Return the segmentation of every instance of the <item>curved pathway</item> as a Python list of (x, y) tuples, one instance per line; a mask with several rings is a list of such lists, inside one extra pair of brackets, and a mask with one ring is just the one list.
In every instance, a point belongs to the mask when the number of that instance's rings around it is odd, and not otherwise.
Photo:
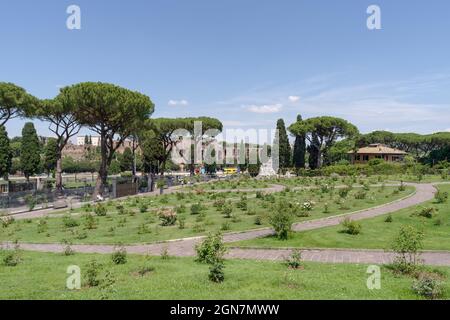
[[(311, 230), (340, 224), (344, 216), (357, 220), (366, 219), (398, 211), (433, 199), (436, 190), (432, 184), (418, 184), (408, 183), (416, 188), (416, 192), (412, 195), (394, 202), (377, 207), (357, 212), (294, 224), (293, 230), (298, 231)], [(385, 252), (381, 250), (355, 250), (333, 249), (303, 249), (302, 258), (307, 261), (313, 261), (335, 263), (373, 263), (380, 264), (392, 261), (393, 256), (392, 252)], [(167, 251), (169, 255), (182, 257), (195, 255), (195, 246), (205, 237), (195, 237), (144, 245), (126, 245), (127, 252), (137, 254), (160, 255), (163, 251)], [(292, 249), (279, 249), (231, 248), (226, 256), (230, 258), (265, 260), (282, 260), (291, 254)], [(224, 235), (224, 241), (228, 243), (272, 235), (273, 231), (269, 227), (236, 233), (229, 233)], [(426, 264), (450, 266), (450, 252), (423, 251), (422, 258)], [(116, 248), (112, 245), (71, 245), (76, 252), (89, 253), (111, 253)], [(19, 246), (26, 250), (46, 252), (63, 252), (65, 245), (60, 244), (30, 244), (24, 243)], [(271, 192), (277, 192), (281, 186), (272, 186)], [(11, 247), (12, 243), (4, 243), (3, 247)]]

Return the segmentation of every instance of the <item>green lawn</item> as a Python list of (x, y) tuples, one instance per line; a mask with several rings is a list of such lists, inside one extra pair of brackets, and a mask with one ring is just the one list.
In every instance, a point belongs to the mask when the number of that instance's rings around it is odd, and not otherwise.
[(446, 182), (450, 182), (450, 176), (440, 175), (423, 175), (421, 176), (408, 174), (404, 174), (402, 175), (394, 175), (389, 177), (389, 179), (397, 181), (411, 182), (418, 183), (427, 183)]
[[(172, 258), (165, 260), (158, 257), (130, 256), (126, 265), (113, 265), (109, 255), (77, 254), (70, 256), (60, 254), (21, 252), (22, 262), (14, 267), (7, 267), (0, 264), (0, 299), (98, 299), (103, 296), (109, 299), (197, 299), (201, 300), (216, 299), (333, 299), (419, 299), (411, 290), (412, 279), (404, 276), (395, 276), (382, 266), (381, 290), (370, 290), (365, 286), (368, 277), (366, 265), (304, 263), (304, 270), (291, 270), (280, 262), (264, 262), (248, 260), (227, 260), (225, 264), (225, 282), (216, 285), (208, 280), (208, 266), (194, 262), (194, 258)], [(107, 270), (111, 272), (116, 283), (109, 290), (98, 287), (90, 288), (85, 285), (86, 264), (93, 258), (103, 265), (98, 278), (103, 278)], [(77, 265), (81, 268), (82, 288), (78, 291), (66, 290), (67, 267), (71, 265)], [(142, 266), (150, 266), (155, 269), (142, 277), (136, 273)], [(447, 276), (444, 285), (446, 299), (450, 296), (450, 283)], [(450, 268), (437, 268), (448, 275)], [(0, 251), (0, 256), (6, 254)]]
[[(65, 240), (75, 243), (106, 243), (110, 244), (121, 243), (143, 243), (203, 235), (211, 231), (221, 230), (225, 232), (247, 230), (268, 226), (268, 218), (273, 204), (279, 201), (301, 205), (307, 201), (312, 201), (315, 207), (309, 212), (298, 212), (303, 215), (295, 218), (297, 222), (346, 213), (379, 205), (404, 197), (413, 192), (413, 188), (407, 188), (403, 191), (398, 191), (397, 187), (377, 188), (355, 188), (350, 191), (346, 200), (342, 200), (338, 190), (308, 190), (286, 191), (271, 195), (230, 193), (199, 193), (172, 194), (158, 197), (134, 198), (119, 202), (107, 202), (107, 215), (99, 217), (94, 215), (95, 229), (87, 228), (87, 217), (92, 214), (92, 208), (86, 208), (75, 210), (78, 215), (73, 217), (74, 222), (72, 226), (65, 224), (66, 219), (61, 217), (27, 220), (18, 220), (7, 227), (0, 228), (0, 241), (11, 241), (18, 240), (24, 242), (53, 243)], [(185, 218), (185, 224), (182, 230), (178, 224), (163, 227), (157, 215), (158, 208), (182, 205), (186, 208), (179, 209), (178, 217)], [(219, 209), (221, 205), (216, 204), (221, 201), (230, 202), (233, 209), (232, 218), (226, 218)], [(191, 205), (201, 203), (204, 208), (199, 215), (191, 215)], [(148, 212), (140, 213), (140, 207), (144, 204), (148, 206)], [(121, 203), (125, 209), (125, 214), (120, 214), (117, 207)], [(247, 210), (238, 206), (239, 202), (246, 202)], [(362, 192), (365, 198), (357, 198)], [(260, 225), (254, 222), (260, 218)]]
[[(359, 221), (362, 226), (362, 232), (358, 235), (350, 235), (341, 232), (342, 228), (341, 226), (330, 227), (302, 232), (293, 233), (290, 239), (286, 241), (280, 241), (272, 237), (251, 240), (232, 244), (239, 246), (272, 247), (292, 247), (315, 248), (362, 248), (373, 249), (371, 248), (384, 249), (389, 248), (393, 238), (398, 232), (401, 226), (410, 225), (422, 230), (425, 234), (424, 248), (431, 250), (450, 250), (450, 200), (443, 204), (438, 204), (433, 200), (420, 206), (405, 209), (391, 214), (393, 221), (389, 223), (385, 222), (386, 216), (382, 216), (370, 219)], [(435, 218), (424, 218), (414, 214), (418, 212), (425, 207), (433, 207), (437, 209)], [(450, 193), (450, 185), (442, 185), (438, 187), (441, 191)]]

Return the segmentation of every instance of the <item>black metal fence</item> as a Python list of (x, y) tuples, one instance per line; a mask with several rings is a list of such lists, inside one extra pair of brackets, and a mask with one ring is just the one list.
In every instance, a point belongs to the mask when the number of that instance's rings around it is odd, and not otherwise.
[[(71, 183), (65, 184), (61, 194), (57, 194), (53, 184), (46, 181), (42, 181), (38, 190), (36, 183), (20, 183), (14, 182), (10, 183), (8, 192), (0, 193), (0, 212), (3, 211), (15, 212), (52, 207), (54, 202), (62, 197), (68, 200), (72, 203), (80, 202), (91, 201), (95, 187), (95, 181), (89, 179), (89, 182), (82, 179), (74, 179)], [(214, 175), (189, 176), (175, 175), (160, 177), (162, 176), (117, 177), (108, 178), (108, 183), (103, 194), (105, 198), (116, 198), (154, 191), (160, 186), (167, 188), (182, 185), (192, 185), (203, 182), (207, 182), (218, 178)], [(231, 177), (224, 177), (223, 179), (227, 179)], [(74, 187), (66, 187), (70, 185)], [(164, 180), (164, 183), (159, 183)]]

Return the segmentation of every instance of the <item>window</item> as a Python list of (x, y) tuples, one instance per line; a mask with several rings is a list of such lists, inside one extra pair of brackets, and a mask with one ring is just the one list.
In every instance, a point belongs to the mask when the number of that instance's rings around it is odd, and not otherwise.
[(363, 157), (363, 161), (369, 161), (369, 156), (368, 155), (364, 155)]

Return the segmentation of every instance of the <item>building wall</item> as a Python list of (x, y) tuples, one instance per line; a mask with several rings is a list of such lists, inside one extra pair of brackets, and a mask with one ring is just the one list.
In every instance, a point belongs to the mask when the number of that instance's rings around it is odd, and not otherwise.
[(351, 157), (352, 163), (357, 164), (364, 164), (368, 162), (373, 159), (382, 159), (388, 162), (399, 162), (403, 161), (405, 156), (403, 155), (377, 154), (358, 154), (356, 155), (351, 155)]

